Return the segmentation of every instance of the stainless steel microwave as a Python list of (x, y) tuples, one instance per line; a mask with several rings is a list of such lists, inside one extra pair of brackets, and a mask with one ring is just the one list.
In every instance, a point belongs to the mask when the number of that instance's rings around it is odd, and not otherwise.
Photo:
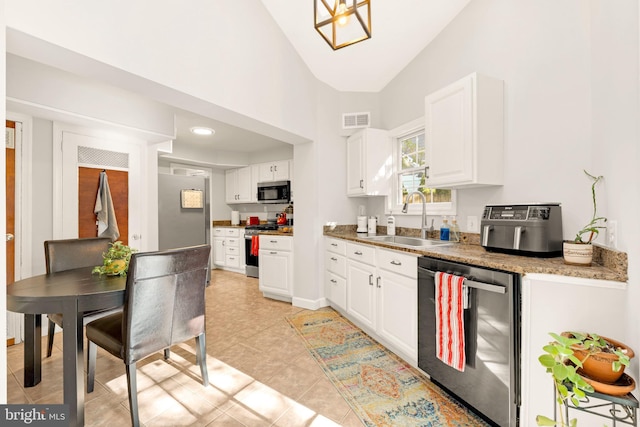
[(257, 199), (259, 203), (290, 203), (291, 194), (290, 181), (286, 181), (262, 182), (257, 184)]

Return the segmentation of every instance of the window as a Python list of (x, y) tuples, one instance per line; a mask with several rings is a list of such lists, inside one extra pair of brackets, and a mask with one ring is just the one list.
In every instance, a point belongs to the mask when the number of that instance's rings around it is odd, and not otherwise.
[(422, 198), (417, 194), (411, 194), (416, 191), (423, 194), (427, 202), (427, 213), (432, 214), (444, 214), (451, 215), (455, 214), (455, 191), (448, 189), (427, 188), (425, 172), (427, 151), (426, 146), (424, 125), (421, 120), (408, 124), (392, 132), (394, 136), (395, 168), (394, 202), (390, 210), (400, 212), (405, 202), (409, 202), (409, 212), (421, 212), (422, 206)]

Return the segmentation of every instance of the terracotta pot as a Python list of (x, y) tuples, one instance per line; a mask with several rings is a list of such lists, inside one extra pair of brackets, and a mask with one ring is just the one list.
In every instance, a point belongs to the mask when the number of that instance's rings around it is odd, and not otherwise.
[[(625, 367), (623, 364), (618, 372), (614, 371), (612, 367), (613, 362), (618, 360), (618, 356), (612, 353), (602, 352), (598, 352), (587, 357), (588, 353), (580, 343), (571, 347), (576, 357), (583, 362), (583, 367), (578, 370), (582, 372), (591, 379), (604, 383), (613, 384), (621, 377), (624, 372)], [(626, 353), (630, 359), (634, 357), (634, 351), (626, 345), (613, 339), (602, 336), (599, 336), (614, 346), (622, 349), (626, 349)], [(565, 332), (561, 335), (571, 337), (571, 333)]]
[(563, 241), (563, 252), (564, 262), (569, 265), (590, 266), (592, 262), (593, 254), (593, 244), (577, 243), (569, 241)]

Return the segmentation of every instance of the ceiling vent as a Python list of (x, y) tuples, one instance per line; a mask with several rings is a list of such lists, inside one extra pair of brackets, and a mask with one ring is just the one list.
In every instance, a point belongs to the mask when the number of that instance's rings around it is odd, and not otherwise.
[(346, 113), (342, 115), (342, 125), (343, 129), (349, 129), (366, 128), (370, 126), (370, 112), (363, 112), (361, 113)]

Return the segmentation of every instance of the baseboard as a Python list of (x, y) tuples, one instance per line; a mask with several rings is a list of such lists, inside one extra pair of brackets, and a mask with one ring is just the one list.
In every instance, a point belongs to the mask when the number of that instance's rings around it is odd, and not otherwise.
[(293, 306), (307, 309), (312, 310), (316, 310), (330, 305), (326, 298), (320, 298), (316, 300), (312, 300), (308, 299), (293, 297), (292, 300), (292, 304)]
[(13, 346), (15, 343), (15, 338), (8, 338), (7, 341), (7, 347)]

